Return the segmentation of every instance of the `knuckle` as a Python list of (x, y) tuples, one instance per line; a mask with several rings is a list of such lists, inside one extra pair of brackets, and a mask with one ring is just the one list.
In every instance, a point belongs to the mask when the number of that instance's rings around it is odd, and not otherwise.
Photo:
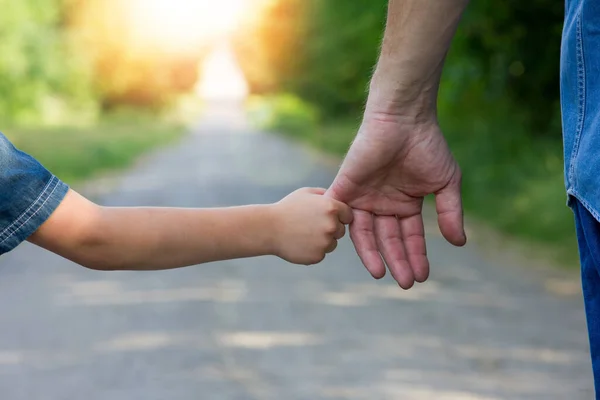
[(329, 235), (336, 233), (338, 229), (337, 230), (337, 225), (334, 221), (330, 221), (325, 225), (324, 232)]
[(329, 214), (337, 214), (337, 209), (336, 205), (332, 200), (328, 199), (325, 205), (325, 211)]

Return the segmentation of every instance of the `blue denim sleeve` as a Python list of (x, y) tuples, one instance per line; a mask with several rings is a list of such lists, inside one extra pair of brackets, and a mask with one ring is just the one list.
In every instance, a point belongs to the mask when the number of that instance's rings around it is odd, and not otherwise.
[(44, 223), (63, 200), (68, 190), (68, 186), (52, 174), (32, 157), (17, 149), (13, 145), (4, 135), (0, 132), (0, 255), (12, 250), (31, 235)]

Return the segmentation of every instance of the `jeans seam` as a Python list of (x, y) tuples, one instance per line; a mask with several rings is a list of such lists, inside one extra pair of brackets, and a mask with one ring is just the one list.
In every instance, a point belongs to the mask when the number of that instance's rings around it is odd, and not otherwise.
[(13, 223), (5, 228), (0, 234), (0, 238), (4, 238), (0, 240), (0, 244), (5, 242), (13, 235), (21, 229), (32, 218), (39, 213), (46, 203), (52, 196), (52, 195), (58, 186), (58, 179), (53, 176), (37, 198)]
[(578, 109), (578, 117), (572, 153), (570, 158), (569, 179), (572, 185), (576, 187), (576, 182), (574, 182), (575, 174), (575, 159), (577, 156), (585, 118), (586, 85), (585, 62), (582, 29), (582, 19), (581, 10), (580, 10), (577, 18), (576, 31), (576, 48), (577, 70)]

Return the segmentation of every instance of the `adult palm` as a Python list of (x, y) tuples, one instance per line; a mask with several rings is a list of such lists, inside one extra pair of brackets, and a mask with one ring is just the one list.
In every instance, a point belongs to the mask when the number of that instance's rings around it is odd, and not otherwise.
[(327, 194), (351, 206), (354, 211), (354, 221), (350, 226), (350, 235), (360, 258), (372, 276), (378, 279), (385, 275), (384, 260), (394, 278), (402, 288), (409, 289), (415, 282), (423, 282), (428, 278), (429, 270), (422, 213), (424, 196), (435, 194), (438, 223), (442, 235), (453, 245), (462, 246), (467, 242), (463, 226), (463, 215), (461, 199), (461, 172), (449, 149), (436, 121), (419, 121), (411, 119), (366, 116), (352, 145), (338, 173)]

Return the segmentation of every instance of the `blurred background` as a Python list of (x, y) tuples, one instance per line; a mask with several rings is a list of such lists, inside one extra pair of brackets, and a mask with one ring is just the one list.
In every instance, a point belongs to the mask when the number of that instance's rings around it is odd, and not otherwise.
[[(99, 169), (123, 165), (139, 152), (177, 136), (173, 124), (201, 107), (201, 98), (250, 94), (247, 105), (254, 124), (297, 138), (340, 156), (345, 152), (358, 124), (370, 74), (377, 57), (386, 11), (386, 0), (224, 0), (219, 2), (183, 0), (25, 0), (17, 2), (2, 1), (0, 80), (3, 95), (0, 104), (1, 128), (20, 146), (36, 155), (65, 180), (84, 178)], [(446, 64), (439, 103), (440, 121), (466, 174), (464, 185), (466, 210), (510, 234), (552, 245), (562, 260), (574, 261), (571, 213), (564, 207), (558, 92), (558, 62), (563, 9), (562, 2), (509, 0), (504, 2), (478, 1), (469, 6)], [(45, 145), (46, 141), (64, 141), (60, 153)]]
[[(23, 311), (1, 311), (0, 324), (13, 330), (0, 338), (0, 390), (8, 399), (65, 398), (65, 390), (47, 398), (41, 388), (59, 387), (64, 378), (79, 382), (100, 374), (87, 398), (301, 398), (514, 399), (592, 397), (582, 304), (579, 297), (574, 229), (563, 188), (558, 72), (563, 6), (561, 1), (478, 0), (470, 3), (446, 62), (438, 106), (440, 123), (464, 172), (463, 189), (469, 227), (480, 226), (472, 239), (486, 238), (491, 250), (507, 238), (518, 244), (525, 261), (516, 261), (504, 249), (490, 261), (472, 249), (459, 254), (436, 238), (430, 248), (436, 271), (431, 282), (404, 294), (389, 281), (379, 286), (368, 278), (347, 241), (333, 257), (330, 269), (305, 275), (273, 261), (225, 264), (217, 269), (105, 277), (74, 271), (73, 266), (26, 246), (2, 260), (8, 274), (0, 279), (0, 297), (4, 304), (22, 304)], [(387, 0), (0, 0), (0, 131), (68, 183), (78, 186), (109, 173), (125, 173), (122, 188), (102, 199), (105, 204), (215, 206), (276, 200), (299, 185), (327, 185), (356, 132), (383, 32)], [(197, 397), (182, 389), (200, 375), (224, 382), (218, 390), (207, 384)], [(221, 363), (189, 352), (210, 346), (224, 350)], [(532, 270), (532, 248), (548, 268), (526, 280)], [(196, 137), (208, 117), (220, 135)], [(246, 122), (236, 126), (225, 109), (240, 108)], [(151, 151), (153, 166), (135, 168), (139, 156)], [(182, 372), (183, 383), (158, 369), (161, 364)], [(298, 153), (302, 147), (331, 156), (327, 169), (314, 152)], [(21, 285), (38, 288), (33, 298), (16, 289)], [(34, 336), (50, 327), (67, 335)], [(252, 137), (228, 135), (235, 131), (269, 133)], [(208, 309), (187, 308), (189, 302), (215, 305)], [(39, 284), (40, 265), (51, 266)], [(139, 360), (134, 374), (128, 364), (133, 359)], [(204, 334), (220, 340), (204, 344)], [(85, 335), (68, 328), (74, 322)], [(250, 268), (267, 268), (256, 276)], [(319, 348), (329, 341), (339, 347)]]

